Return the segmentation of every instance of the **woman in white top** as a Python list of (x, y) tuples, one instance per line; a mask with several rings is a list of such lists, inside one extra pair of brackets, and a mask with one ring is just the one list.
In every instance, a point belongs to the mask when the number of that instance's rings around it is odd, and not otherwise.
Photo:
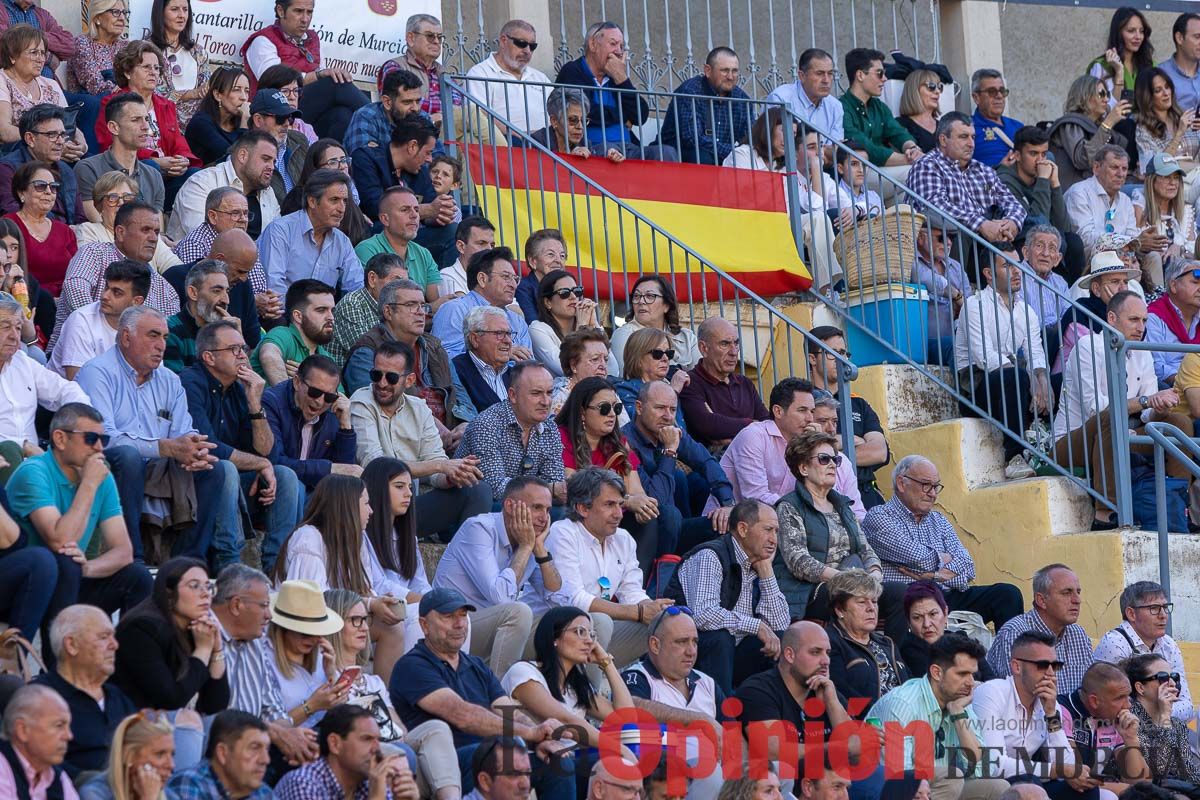
[(210, 74), (209, 57), (204, 47), (197, 42), (193, 33), (193, 16), (189, 0), (152, 0), (150, 41), (161, 50), (166, 60), (162, 82), (155, 91), (175, 103), (180, 127), (184, 130), (207, 92)]
[(379, 727), (381, 741), (403, 743), (414, 750), (418, 766), (416, 774), (422, 797), (432, 796), (438, 800), (448, 800), (461, 797), (461, 777), (452, 733), (446, 722), (438, 719), (430, 720), (407, 731), (392, 704), (386, 682), (381, 676), (366, 671), (369, 649), (369, 618), (365, 599), (350, 590), (332, 589), (324, 593), (326, 605), (341, 616), (344, 622), (342, 630), (328, 637), (339, 677), (348, 669), (359, 670), (354, 678), (343, 683), (348, 685), (348, 703), (361, 706), (371, 711)]
[(314, 728), (327, 710), (346, 701), (349, 695), (348, 687), (337, 684), (333, 650), (325, 637), (343, 628), (343, 620), (325, 606), (320, 587), (313, 581), (286, 581), (272, 600), (271, 619), (266, 635), (284, 707), (292, 726)]
[[(537, 723), (551, 718), (576, 727), (586, 733), (586, 740), (580, 742), (580, 747), (599, 747), (600, 731), (590, 720), (604, 721), (616, 710), (634, 707), (632, 698), (611, 655), (603, 649), (596, 637), (591, 617), (579, 608), (566, 606), (550, 609), (540, 620), (534, 634), (535, 661), (518, 661), (501, 677), (501, 686)], [(609, 684), (611, 699), (596, 688), (585, 667), (595, 665)], [(576, 764), (586, 773), (592, 766), (586, 759), (577, 758)], [(586, 789), (587, 775), (580, 776)]]
[(563, 371), (558, 359), (563, 337), (576, 330), (587, 328), (599, 329), (596, 302), (584, 297), (584, 291), (572, 275), (564, 270), (558, 269), (549, 271), (539, 282), (537, 295), (538, 317), (529, 327), (535, 357), (556, 377), (563, 377)]
[[(90, 242), (114, 243), (115, 216), (120, 207), (138, 197), (138, 187), (132, 178), (119, 171), (114, 170), (99, 176), (93, 187), (92, 197), (87, 199), (100, 214), (101, 222), (85, 222), (73, 227), (80, 246)], [(182, 262), (167, 245), (164, 238), (159, 237), (150, 265), (160, 273)]]
[(693, 368), (700, 359), (696, 335), (692, 330), (681, 326), (675, 291), (669, 281), (655, 274), (642, 275), (633, 285), (629, 294), (631, 317), (614, 332), (611, 343), (611, 352), (617, 364), (623, 364), (625, 344), (633, 333), (644, 328), (653, 328), (667, 331), (671, 339), (671, 345), (675, 353), (671, 363), (686, 370)]
[[(828, 215), (822, 191), (826, 183), (833, 184), (833, 180), (823, 173), (819, 138), (816, 131), (805, 130), (797, 144), (797, 159), (803, 163), (796, 176), (798, 184), (798, 201), (802, 212), (800, 217), (807, 252), (814, 271), (813, 279), (819, 292), (826, 293), (838, 282), (843, 272), (832, 245), (835, 235)], [(785, 119), (781, 109), (769, 109), (755, 121), (750, 132), (748, 141), (737, 146), (723, 162), (723, 166), (782, 173), (786, 172), (785, 155)]]
[(1184, 170), (1178, 160), (1164, 153), (1158, 153), (1148, 161), (1144, 181), (1144, 206), (1135, 205), (1138, 228), (1152, 227), (1167, 239), (1166, 250), (1143, 253), (1142, 262), (1147, 291), (1161, 291), (1164, 284), (1163, 265), (1168, 259), (1191, 253), (1196, 239), (1194, 208), (1185, 203), (1184, 190)]
[[(349, 589), (369, 599), (369, 609), (373, 616), (371, 639), (377, 642), (376, 669), (381, 674), (389, 674), (393, 665), (404, 652), (404, 620), (409, 586), (397, 576), (381, 566), (369, 538), (362, 533), (373, 512), (363, 480), (354, 476), (331, 474), (321, 480), (310, 497), (301, 524), (283, 545), (275, 565), (276, 583), (286, 580), (309, 580), (323, 591), (332, 588)], [(397, 490), (405, 498), (405, 511), (411, 500), (411, 481), (405, 469), (408, 487)]]

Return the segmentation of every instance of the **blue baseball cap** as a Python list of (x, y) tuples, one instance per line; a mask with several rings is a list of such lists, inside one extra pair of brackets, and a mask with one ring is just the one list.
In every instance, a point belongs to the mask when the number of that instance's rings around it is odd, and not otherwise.
[(445, 587), (438, 587), (423, 595), (419, 605), (419, 616), (424, 617), (431, 611), (442, 613), (451, 613), (460, 609), (464, 608), (470, 611), (477, 611), (476, 607), (470, 604), (460, 592), (454, 589)]

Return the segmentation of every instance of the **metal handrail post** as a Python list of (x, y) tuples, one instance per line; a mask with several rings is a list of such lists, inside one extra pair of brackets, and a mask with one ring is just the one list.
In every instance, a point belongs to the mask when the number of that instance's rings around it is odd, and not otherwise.
[(1111, 416), (1112, 461), (1116, 485), (1117, 513), (1118, 524), (1122, 526), (1133, 525), (1133, 519), (1128, 414), (1125, 406), (1119, 399), (1125, 397), (1126, 375), (1126, 341), (1124, 336), (1114, 330), (1109, 333), (1110, 347), (1105, 349), (1106, 369), (1110, 400), (1108, 412)]
[[(1154, 449), (1155, 481), (1155, 492), (1156, 496), (1159, 575), (1159, 582), (1162, 587), (1166, 597), (1171, 597), (1170, 576), (1169, 543), (1165, 478), (1165, 455), (1163, 447), (1156, 442)], [(1167, 634), (1171, 633), (1171, 621), (1168, 615), (1167, 626)]]

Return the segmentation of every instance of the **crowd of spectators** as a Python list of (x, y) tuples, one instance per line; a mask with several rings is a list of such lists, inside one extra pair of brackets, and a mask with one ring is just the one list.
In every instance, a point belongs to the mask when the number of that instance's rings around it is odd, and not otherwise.
[[(1033, 574), (1030, 606), (1013, 583), (982, 584), (956, 525), (939, 509), (938, 453), (899, 458), (884, 493), (875, 473), (893, 459), (878, 413), (837, 379), (839, 359), (852, 360), (846, 331), (826, 324), (806, 332), (804, 372), (762, 389), (743, 373), (742, 326), (717, 315), (699, 319), (668, 276), (646, 272), (629, 287), (627, 319), (615, 327), (569, 266), (571, 243), (558, 229), (532, 231), (517, 254), (469, 201), (463, 163), (445, 152), (441, 123), (464, 98), (441, 92), (441, 21), (421, 13), (406, 21), (406, 55), (381, 65), (374, 103), (343, 70), (323, 66), (311, 0), (277, 0), (275, 22), (245, 40), (242, 68), (211, 68), (186, 0), (154, 0), (148, 40), (123, 41), (129, 13), (122, 0), (93, 0), (88, 34), (73, 38), (28, 0), (0, 3), (0, 262), (0, 623), (0, 657), (41, 651), (37, 676), (0, 678), (0, 797), (74, 800), (329, 799), (560, 800), (674, 796), (662, 767), (638, 781), (599, 757), (606, 719), (638, 710), (660, 725), (691, 723), (715, 744), (745, 737), (766, 776), (697, 775), (685, 794), (695, 800), (795, 797), (1104, 798), (1163, 782), (1188, 797), (1200, 792), (1200, 766), (1185, 726), (1195, 716), (1179, 645), (1165, 632), (1174, 605), (1158, 583), (1134, 582), (1120, 596), (1121, 623), (1094, 646), (1080, 623), (1080, 580), (1070, 565), (1048, 564)], [(884, 102), (885, 54), (855, 47), (840, 77), (830, 54), (814, 48), (799, 56), (798, 79), (770, 93), (804, 125), (789, 133), (778, 109), (751, 116), (734, 50), (719, 45), (676, 91), (655, 140), (642, 141), (650, 109), (632, 82), (621, 26), (599, 21), (554, 81), (531, 65), (538, 31), (523, 19), (504, 23), (494, 50), (462, 79), (468, 96), (498, 112), (514, 146), (527, 138), (565, 156), (663, 160), (781, 172), (787, 136), (797, 136), (804, 238), (820, 294), (843, 286), (833, 238), (907, 197), (936, 206), (997, 251), (955, 251), (947, 225), (921, 226), (912, 278), (930, 289), (930, 342), (996, 417), (1051, 419), (1056, 459), (1089, 451), (1094, 492), (1114, 503), (1108, 377), (1099, 370), (1103, 320), (1130, 340), (1197, 343), (1200, 291), (1191, 178), (1200, 15), (1182, 14), (1174, 29), (1175, 57), (1154, 68), (1149, 26), (1137, 11), (1115, 14), (1108, 52), (1072, 85), (1063, 118), (1039, 128), (1005, 116), (1008, 90), (999, 71), (981, 68), (969, 81), (975, 115), (941, 111), (939, 72), (911, 71), (897, 117)], [(1195, 355), (1131, 355), (1125, 392), (1132, 425), (1162, 419), (1187, 428), (1200, 409)], [(851, 723), (927, 725), (937, 742), (929, 758), (904, 747), (903, 778), (886, 779), (860, 735), (849, 746), (855, 780), (806, 739)], [(1005, 436), (1007, 477), (1032, 475), (1019, 439)], [(806, 742), (799, 752), (751, 727), (776, 720)], [(652, 741), (622, 731), (617, 758), (631, 761)], [(65, 60), (66, 91), (47, 68), (49, 58)], [(853, 430), (853, 457), (842, 451), (841, 419)], [(421, 545), (445, 544), (435, 567)]]

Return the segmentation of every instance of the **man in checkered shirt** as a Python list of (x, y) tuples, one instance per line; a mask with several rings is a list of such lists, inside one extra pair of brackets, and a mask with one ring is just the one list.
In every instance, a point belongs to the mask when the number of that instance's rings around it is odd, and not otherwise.
[(975, 577), (975, 564), (950, 522), (934, 506), (942, 487), (937, 467), (926, 457), (914, 454), (902, 458), (893, 471), (894, 494), (891, 500), (870, 510), (863, 521), (863, 533), (882, 562), (884, 581), (906, 583), (918, 580), (931, 581), (939, 585), (951, 610), (965, 610), (977, 613), (998, 630), (1010, 619), (1022, 613), (1023, 601), (1020, 590), (1012, 584), (970, 585)]

